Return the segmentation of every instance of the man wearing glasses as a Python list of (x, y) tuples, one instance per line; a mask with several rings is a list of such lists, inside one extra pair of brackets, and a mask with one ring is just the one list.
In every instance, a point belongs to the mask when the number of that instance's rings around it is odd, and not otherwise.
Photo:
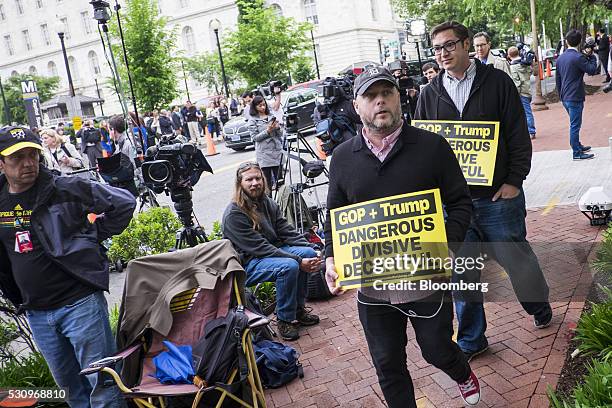
[(474, 35), (473, 40), (474, 44), (474, 48), (476, 52), (476, 57), (484, 64), (489, 64), (496, 68), (501, 70), (505, 72), (511, 77), (511, 73), (509, 65), (505, 58), (495, 56), (490, 52), (491, 48), (491, 42), (489, 34), (485, 32), (479, 32)]
[[(499, 121), (499, 137), (492, 186), (470, 186), (474, 209), (465, 242), (458, 256), (477, 258), (480, 251), (480, 242), (487, 242), (487, 250), (508, 273), (516, 294), (526, 312), (533, 316), (535, 328), (545, 328), (551, 323), (552, 313), (548, 300), (549, 289), (535, 254), (526, 239), (525, 214), (525, 199), (522, 187), (523, 182), (530, 170), (532, 147), (525, 116), (519, 94), (510, 76), (491, 66), (469, 58), (470, 37), (467, 27), (452, 21), (435, 26), (431, 32), (433, 48), (438, 64), (443, 70), (423, 90), (417, 106), (416, 118), (426, 120)], [(455, 306), (459, 324), (457, 342), (469, 359), (487, 350), (488, 344), (485, 334), (486, 322), (481, 291), (465, 293), (454, 293)], [(479, 282), (481, 271), (476, 268), (461, 275), (454, 274), (453, 281)]]

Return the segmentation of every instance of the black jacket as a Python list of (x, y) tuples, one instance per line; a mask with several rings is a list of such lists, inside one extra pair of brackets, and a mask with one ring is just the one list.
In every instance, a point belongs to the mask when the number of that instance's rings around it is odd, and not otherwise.
[[(31, 217), (31, 224), (36, 230), (45, 254), (49, 257), (68, 274), (93, 287), (108, 291), (109, 277), (107, 258), (100, 245), (102, 241), (122, 232), (131, 220), (136, 204), (131, 194), (127, 191), (76, 177), (61, 177), (52, 175), (47, 169), (41, 167), (37, 183), (37, 194)], [(13, 273), (21, 273), (25, 271), (13, 271), (4, 246), (0, 245), (0, 290), (16, 307), (22, 303), (21, 295), (13, 277)], [(92, 225), (87, 219), (88, 213), (105, 214)], [(0, 175), (0, 191), (7, 182), (6, 176)]]
[(315, 247), (301, 235), (287, 221), (283, 216), (278, 205), (270, 198), (264, 195), (258, 211), (261, 217), (259, 230), (254, 230), (252, 220), (233, 202), (226, 208), (222, 222), (224, 238), (229, 239), (240, 256), (242, 264), (246, 267), (247, 263), (254, 258), (278, 257), (294, 259), (299, 262), (303, 259), (298, 256), (280, 249), (282, 245)]
[(361, 134), (338, 146), (335, 150), (331, 160), (327, 203), (328, 211), (325, 227), (326, 247), (326, 256), (333, 256), (330, 210), (351, 204), (397, 195), (436, 188), (440, 189), (442, 202), (447, 213), (446, 226), (447, 239), (452, 249), (457, 249), (453, 244), (463, 242), (471, 219), (472, 203), (466, 182), (454, 153), (444, 138), (436, 134), (404, 124), (399, 139), (382, 163), (374, 155), (365, 143)]
[(414, 119), (433, 120), (500, 121), (500, 131), (493, 182), (492, 187), (474, 186), (469, 186), (473, 198), (492, 197), (502, 184), (506, 183), (521, 188), (524, 181), (530, 171), (532, 152), (532, 147), (523, 107), (516, 87), (512, 79), (504, 72), (495, 68), (491, 65), (485, 65), (476, 60), (476, 75), (467, 101), (461, 115), (443, 86), (442, 80), (446, 71), (442, 71), (421, 91)]
[(598, 53), (603, 59), (604, 55), (607, 59), (608, 56), (609, 50), (610, 52), (609, 37), (605, 34), (604, 34), (600, 37), (598, 47)]

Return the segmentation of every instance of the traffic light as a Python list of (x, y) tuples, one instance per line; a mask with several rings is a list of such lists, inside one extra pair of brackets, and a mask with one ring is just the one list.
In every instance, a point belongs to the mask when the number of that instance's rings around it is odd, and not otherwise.
[(390, 57), (390, 52), (389, 45), (385, 44), (384, 45), (384, 57), (386, 58)]

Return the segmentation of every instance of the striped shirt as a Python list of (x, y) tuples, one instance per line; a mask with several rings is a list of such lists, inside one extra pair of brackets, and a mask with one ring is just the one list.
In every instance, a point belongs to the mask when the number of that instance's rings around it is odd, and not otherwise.
[(462, 79), (458, 79), (452, 76), (447, 72), (444, 73), (443, 78), (443, 85), (461, 115), (470, 94), (471, 89), (476, 73), (476, 63), (471, 59), (470, 65), (466, 71), (464, 76)]

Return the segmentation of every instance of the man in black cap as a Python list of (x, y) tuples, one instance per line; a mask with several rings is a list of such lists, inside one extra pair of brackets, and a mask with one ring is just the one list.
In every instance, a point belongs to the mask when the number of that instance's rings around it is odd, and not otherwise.
[[(430, 189), (439, 189), (447, 215), (445, 226), (449, 246), (456, 250), (456, 244), (463, 241), (471, 217), (471, 201), (467, 185), (455, 156), (445, 139), (433, 133), (413, 127), (402, 120), (399, 89), (396, 80), (385, 67), (370, 67), (357, 77), (354, 86), (354, 106), (363, 123), (361, 134), (338, 146), (331, 159), (329, 178), (328, 210), (371, 200)], [(450, 294), (444, 291), (396, 290), (377, 291), (363, 287), (358, 294), (358, 311), (372, 358), (384, 396), (389, 407), (416, 407), (413, 385), (408, 371), (406, 349), (407, 341), (406, 326), (409, 318), (415, 331), (416, 339), (425, 360), (443, 371), (458, 383), (460, 392), (467, 404), (474, 405), (480, 400), (480, 390), (477, 378), (471, 370), (466, 358), (452, 338), (453, 330), (452, 326), (453, 310)], [(331, 217), (328, 212), (325, 228), (326, 244), (326, 280), (331, 291), (338, 294), (341, 290), (335, 283), (337, 275), (334, 264), (334, 247), (332, 238)]]
[[(112, 355), (115, 351), (115, 344), (109, 323), (108, 310), (103, 291), (108, 291), (109, 279), (107, 258), (99, 248), (102, 241), (121, 232), (131, 220), (136, 200), (126, 191), (80, 178), (55, 176), (39, 163), (42, 149), (37, 136), (28, 128), (12, 126), (0, 129), (0, 201), (0, 293), (16, 306), (18, 314), (25, 311), (36, 344), (45, 359), (58, 386), (68, 390), (67, 403), (73, 407), (124, 407), (117, 386), (105, 387), (103, 378), (97, 375), (83, 376), (78, 373), (93, 362)], [(87, 218), (88, 213), (100, 214), (93, 224)]]

